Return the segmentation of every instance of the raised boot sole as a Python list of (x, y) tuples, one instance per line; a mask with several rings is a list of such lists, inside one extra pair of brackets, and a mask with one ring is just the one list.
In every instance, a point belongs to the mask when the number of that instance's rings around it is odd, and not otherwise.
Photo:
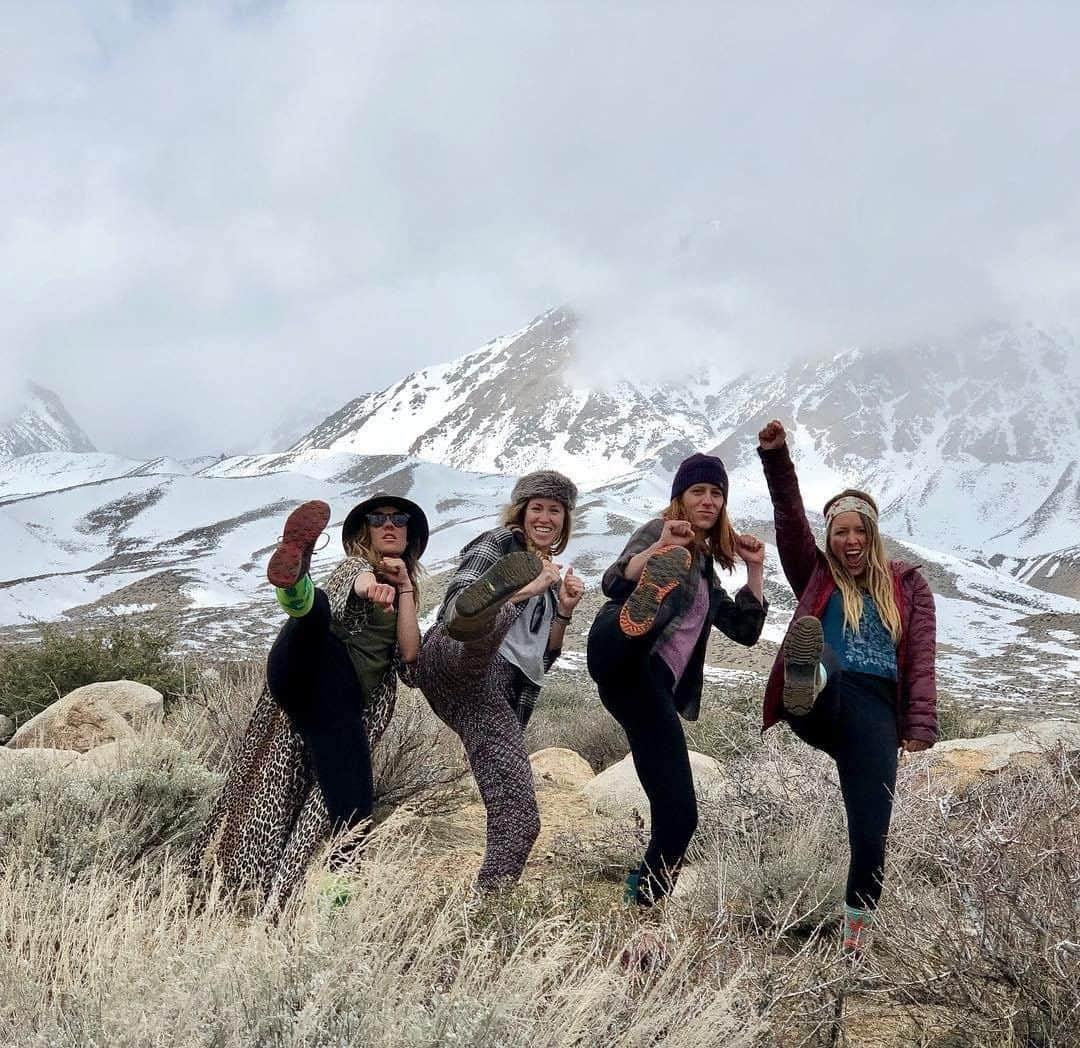
[(783, 642), (784, 680), (782, 703), (786, 711), (795, 716), (804, 716), (812, 710), (819, 690), (817, 680), (824, 645), (822, 624), (819, 619), (805, 615), (794, 623)]
[(502, 557), (480, 577), (459, 593), (454, 604), (454, 613), (446, 624), (446, 631), (453, 639), (464, 640), (472, 639), (485, 629), (501, 606), (520, 589), (538, 577), (543, 569), (543, 561), (532, 551), (515, 551)]
[(619, 623), (622, 632), (629, 637), (641, 637), (653, 628), (665, 598), (680, 585), (692, 562), (692, 555), (687, 548), (680, 546), (668, 546), (657, 550), (647, 561), (635, 588), (620, 610)]
[(322, 500), (313, 500), (303, 504), (291, 513), (286, 521), (283, 534), (267, 565), (267, 579), (275, 587), (287, 589), (295, 585), (309, 569), (311, 553), (316, 542), (328, 524), (331, 513), (329, 505)]

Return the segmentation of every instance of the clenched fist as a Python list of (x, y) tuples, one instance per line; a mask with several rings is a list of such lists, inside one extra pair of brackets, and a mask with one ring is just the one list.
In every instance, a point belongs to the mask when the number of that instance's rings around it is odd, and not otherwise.
[(735, 551), (742, 561), (749, 566), (763, 564), (765, 553), (765, 544), (759, 539), (748, 533), (737, 535), (735, 542)]
[(688, 547), (694, 543), (694, 533), (692, 525), (688, 521), (676, 520), (665, 520), (658, 542), (658, 546), (668, 546), (672, 545)]
[(772, 450), (783, 446), (786, 442), (786, 433), (783, 425), (778, 419), (773, 419), (759, 431), (759, 446), (765, 450)]

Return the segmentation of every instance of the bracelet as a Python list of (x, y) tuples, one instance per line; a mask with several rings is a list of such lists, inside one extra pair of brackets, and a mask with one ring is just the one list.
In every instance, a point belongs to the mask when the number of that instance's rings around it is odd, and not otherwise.
[(413, 594), (414, 592), (413, 588), (406, 589), (398, 589), (398, 595), (409, 594)]
[(561, 622), (565, 624), (569, 624), (572, 620), (572, 616), (566, 616), (562, 614), (556, 609), (554, 616), (555, 620)]

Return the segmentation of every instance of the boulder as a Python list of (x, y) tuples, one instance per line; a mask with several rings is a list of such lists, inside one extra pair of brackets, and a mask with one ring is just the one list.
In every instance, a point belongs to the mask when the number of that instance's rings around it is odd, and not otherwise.
[(103, 702), (122, 715), (135, 730), (140, 730), (151, 724), (163, 722), (164, 716), (164, 699), (162, 693), (147, 685), (127, 679), (90, 684), (74, 690), (66, 695), (64, 700), (83, 701), (90, 699), (97, 702)]
[(77, 760), (67, 769), (76, 774), (90, 775), (121, 770), (126, 766), (127, 760), (132, 751), (132, 740), (125, 739), (103, 744), (79, 755)]
[(0, 746), (0, 774), (12, 771), (19, 773), (26, 771), (38, 773), (59, 769), (69, 769), (74, 767), (74, 762), (81, 756), (77, 750), (57, 749), (45, 747), (18, 749)]
[[(646, 821), (649, 815), (649, 804), (637, 776), (631, 755), (629, 755), (587, 782), (580, 788), (595, 811), (615, 818), (632, 817), (635, 811)], [(726, 792), (727, 778), (721, 765), (715, 758), (690, 750), (691, 769), (699, 801), (712, 795), (721, 795)]]
[(592, 780), (595, 776), (588, 762), (574, 750), (560, 747), (550, 747), (535, 752), (529, 757), (536, 785), (554, 785), (566, 787), (578, 787)]
[(938, 773), (959, 784), (969, 783), (987, 774), (998, 773), (1039, 764), (1046, 752), (1062, 747), (1067, 752), (1080, 752), (1080, 722), (1063, 720), (1046, 720), (1031, 723), (1014, 732), (1000, 733), (969, 739), (952, 739), (937, 744), (926, 753)]
[(90, 685), (75, 690), (51, 705), (20, 727), (7, 745), (12, 748), (44, 747), (85, 752), (107, 742), (135, 738), (136, 732), (131, 721), (142, 723), (153, 717), (152, 695), (161, 698), (160, 693), (133, 682), (110, 682), (105, 685)]
[(5, 743), (14, 735), (16, 729), (14, 721), (10, 718), (0, 714), (0, 744)]

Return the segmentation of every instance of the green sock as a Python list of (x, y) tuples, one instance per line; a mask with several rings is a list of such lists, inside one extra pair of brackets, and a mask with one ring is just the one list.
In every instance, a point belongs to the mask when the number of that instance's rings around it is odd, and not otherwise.
[(873, 924), (874, 911), (850, 906), (845, 903), (843, 910), (843, 916), (844, 948), (850, 950), (857, 950), (863, 948), (868, 942)]
[(314, 603), (315, 589), (310, 576), (305, 574), (294, 586), (287, 588), (275, 587), (275, 593), (278, 603), (290, 617), (302, 617), (311, 611)]

